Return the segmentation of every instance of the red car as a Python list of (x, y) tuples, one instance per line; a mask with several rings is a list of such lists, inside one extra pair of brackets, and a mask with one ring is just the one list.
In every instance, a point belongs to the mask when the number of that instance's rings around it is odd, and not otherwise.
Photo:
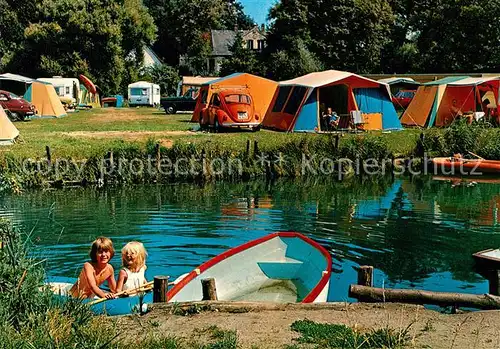
[(6, 91), (0, 90), (0, 104), (10, 117), (13, 121), (18, 120), (24, 121), (35, 115), (35, 109), (33, 105), (27, 101), (20, 97), (10, 92)]
[(256, 114), (252, 98), (246, 89), (242, 89), (228, 88), (213, 92), (208, 106), (202, 109), (199, 122), (201, 130), (211, 126), (216, 131), (222, 128), (248, 128), (254, 131), (259, 130), (262, 122), (262, 117)]
[(416, 92), (415, 90), (400, 90), (392, 97), (392, 101), (395, 107), (398, 108), (402, 108), (406, 109), (414, 97)]

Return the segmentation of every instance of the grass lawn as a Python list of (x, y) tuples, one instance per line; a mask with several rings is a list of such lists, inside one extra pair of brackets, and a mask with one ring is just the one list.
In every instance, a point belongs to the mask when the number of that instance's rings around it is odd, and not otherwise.
[[(0, 148), (1, 156), (9, 153), (18, 158), (36, 158), (45, 156), (45, 146), (49, 146), (54, 157), (71, 157), (77, 159), (86, 158), (90, 156), (104, 154), (109, 150), (119, 148), (125, 144), (133, 143), (142, 148), (149, 139), (160, 142), (163, 146), (170, 147), (175, 143), (214, 144), (230, 150), (245, 150), (247, 140), (258, 140), (260, 150), (270, 149), (292, 140), (299, 140), (303, 138), (328, 137), (321, 134), (288, 133), (263, 130), (254, 133), (246, 130), (239, 132), (232, 131), (217, 134), (197, 131), (199, 125), (190, 122), (191, 114), (166, 115), (165, 113), (152, 108), (103, 108), (93, 110), (71, 113), (66, 117), (58, 119), (36, 119), (29, 122), (20, 122), (14, 123), (20, 132), (20, 139), (16, 144)], [(383, 135), (392, 151), (396, 154), (405, 154), (411, 152), (419, 135), (419, 130), (406, 130), (401, 132), (394, 132)], [(356, 137), (352, 135), (347, 135), (341, 138), (341, 142), (349, 137)], [(380, 132), (373, 132), (372, 134), (380, 134)]]

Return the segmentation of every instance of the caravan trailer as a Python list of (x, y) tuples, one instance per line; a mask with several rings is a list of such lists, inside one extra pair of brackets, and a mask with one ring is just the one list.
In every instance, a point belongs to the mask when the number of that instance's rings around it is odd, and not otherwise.
[(159, 85), (144, 81), (141, 81), (130, 84), (128, 87), (128, 98), (129, 106), (150, 106), (157, 107), (160, 103), (160, 87)]
[(60, 76), (55, 76), (51, 78), (38, 78), (37, 80), (45, 83), (49, 83), (54, 86), (54, 88), (59, 98), (63, 104), (75, 105), (79, 103), (80, 93), (80, 83), (78, 79), (74, 78), (64, 78)]

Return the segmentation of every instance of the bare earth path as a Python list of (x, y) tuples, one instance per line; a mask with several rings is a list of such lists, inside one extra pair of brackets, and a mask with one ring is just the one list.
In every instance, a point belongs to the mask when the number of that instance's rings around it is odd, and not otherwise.
[(118, 324), (131, 340), (153, 334), (170, 335), (188, 340), (197, 339), (203, 340), (203, 329), (216, 325), (223, 329), (237, 331), (238, 339), (243, 348), (282, 348), (286, 345), (295, 344), (294, 340), (298, 335), (289, 329), (293, 321), (307, 319), (321, 323), (344, 324), (361, 331), (389, 327), (395, 329), (410, 327), (411, 342), (410, 347), (419, 348), (500, 348), (500, 312), (494, 311), (473, 312), (451, 315), (443, 314), (418, 306), (394, 304), (332, 303), (325, 305), (302, 305), (298, 304), (282, 305), (260, 305), (240, 303), (236, 304), (218, 302), (213, 304), (210, 310), (193, 315), (171, 315), (176, 306), (168, 305), (154, 306), (151, 312), (141, 317), (135, 316), (126, 316), (118, 319)]

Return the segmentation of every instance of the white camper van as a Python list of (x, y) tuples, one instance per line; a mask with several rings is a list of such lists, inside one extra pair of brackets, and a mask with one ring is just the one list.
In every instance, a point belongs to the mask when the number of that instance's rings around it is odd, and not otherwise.
[(51, 78), (39, 78), (36, 80), (43, 82), (52, 84), (57, 94), (63, 103), (72, 104), (79, 104), (80, 88), (80, 83), (78, 79), (74, 78), (64, 78), (60, 76), (55, 76)]
[(140, 105), (149, 106), (159, 106), (160, 102), (160, 87), (159, 85), (144, 81), (141, 81), (130, 84), (128, 87), (128, 98), (129, 106), (142, 106)]

